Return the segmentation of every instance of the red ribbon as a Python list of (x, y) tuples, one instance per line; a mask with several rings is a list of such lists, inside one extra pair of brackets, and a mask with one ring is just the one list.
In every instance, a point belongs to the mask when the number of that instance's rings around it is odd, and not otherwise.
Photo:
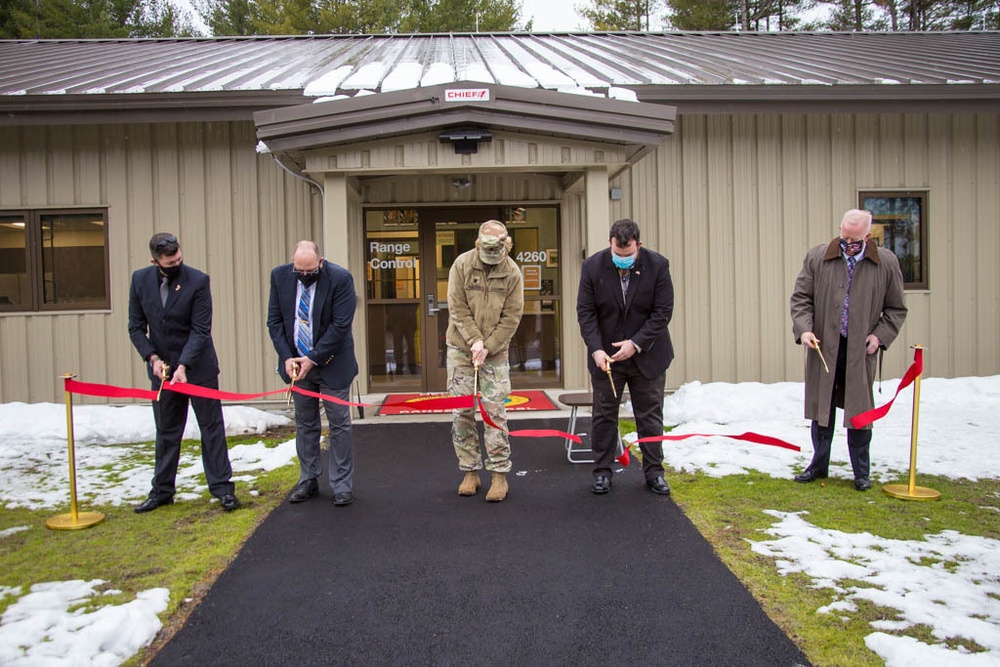
[[(475, 401), (472, 395), (431, 397), (417, 402), (411, 401), (386, 402), (382, 405), (409, 408), (419, 412), (426, 411), (467, 409), (477, 406), (485, 424), (495, 429), (501, 429), (487, 414), (480, 401)], [(75, 394), (115, 398), (132, 398), (157, 400), (157, 392), (152, 390), (119, 387), (111, 385), (82, 382), (65, 377), (64, 384), (65, 390)], [(273, 395), (286, 393), (288, 389), (280, 389), (261, 393), (245, 394), (222, 391), (188, 383), (172, 383), (168, 382), (163, 384), (163, 389), (191, 396), (223, 400), (247, 401)], [(577, 443), (583, 442), (579, 436), (561, 431), (544, 429), (534, 430), (511, 431), (509, 435), (517, 437), (557, 437), (569, 439)], [(350, 402), (331, 395), (309, 391), (293, 385), (290, 390), (300, 394), (352, 407), (367, 407), (375, 404)]]
[(904, 375), (892, 399), (882, 406), (862, 413), (851, 418), (851, 423), (854, 429), (860, 429), (883, 417), (888, 413), (896, 398), (902, 390), (911, 384), (916, 378), (922, 374), (923, 368), (923, 360), (922, 355), (923, 349), (919, 347), (915, 349), (914, 361)]
[[(474, 399), (472, 395), (429, 398), (418, 402), (406, 401), (384, 404), (411, 408), (417, 411), (468, 409), (476, 406), (485, 424), (497, 430), (502, 430), (490, 417), (481, 402)], [(135, 398), (156, 400), (157, 391), (81, 382), (66, 377), (64, 381), (65, 390), (77, 394), (116, 398)], [(250, 394), (227, 392), (186, 383), (168, 383), (163, 384), (164, 389), (191, 396), (216, 399), (245, 401), (285, 393), (286, 389)], [(651, 436), (638, 439), (636, 443), (680, 440), (692, 437), (725, 437), (800, 451), (799, 447), (769, 436), (749, 432), (738, 435), (710, 434), (694, 434)], [(509, 432), (508, 436), (542, 438), (552, 437), (567, 439), (577, 443), (582, 443), (580, 436), (555, 429), (523, 429)], [(302, 389), (293, 385), (291, 390), (300, 394), (354, 407), (370, 406), (374, 404), (349, 402), (337, 397)], [(922, 371), (922, 354), (918, 348), (916, 362), (907, 373), (897, 392), (909, 384)], [(626, 468), (630, 462), (630, 452), (627, 446), (616, 460)], [(858, 416), (855, 420), (880, 411), (884, 414), (891, 405), (892, 401), (884, 407)], [(870, 420), (878, 419), (882, 414)]]
[(230, 400), (241, 401), (252, 400), (272, 395), (286, 393), (287, 390), (282, 389), (259, 393), (251, 394), (244, 394), (228, 392), (204, 387), (194, 384), (179, 382), (175, 383), (167, 382), (162, 385), (164, 389), (178, 393), (196, 397), (224, 400)]
[(84, 395), (98, 396), (116, 398), (138, 398), (155, 400), (157, 395), (155, 391), (142, 389), (124, 388), (110, 385), (87, 383), (77, 381), (70, 378), (65, 378), (64, 383), (64, 389), (69, 392)]
[(636, 443), (663, 441), (672, 441), (681, 440), (693, 437), (722, 437), (783, 448), (795, 451), (801, 451), (800, 447), (782, 440), (773, 437), (751, 432), (746, 432), (738, 435), (720, 434), (707, 434), (699, 433), (672, 435), (651, 436), (639, 438)]

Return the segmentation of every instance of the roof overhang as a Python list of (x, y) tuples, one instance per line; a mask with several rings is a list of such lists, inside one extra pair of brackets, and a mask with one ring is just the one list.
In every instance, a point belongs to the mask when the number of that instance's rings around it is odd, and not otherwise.
[(619, 100), (532, 88), (521, 88), (464, 81), (406, 90), (345, 98), (256, 112), (254, 116), (258, 137), (272, 153), (297, 157), (308, 151), (398, 137), (470, 124), (485, 129), (625, 146), (631, 163), (660, 145), (661, 138), (674, 132), (676, 108), (672, 106)]

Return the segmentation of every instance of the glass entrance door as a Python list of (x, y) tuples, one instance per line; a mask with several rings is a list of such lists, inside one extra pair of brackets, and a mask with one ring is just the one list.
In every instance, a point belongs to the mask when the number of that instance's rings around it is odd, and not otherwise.
[(553, 206), (527, 208), (489, 206), (462, 208), (368, 209), (365, 213), (366, 304), (368, 320), (369, 387), (375, 392), (445, 392), (447, 383), (445, 336), (448, 324), (447, 288), (449, 271), (457, 256), (475, 247), (479, 224), (488, 219), (504, 220), (514, 241), (512, 256), (521, 269), (524, 280), (525, 311), (509, 349), (513, 388), (561, 386), (560, 339), (560, 286), (558, 264), (558, 209)]
[(416, 210), (367, 210), (365, 216), (366, 300), (368, 326), (369, 382), (373, 391), (423, 391), (420, 317), (422, 296), (420, 272), (421, 268), (420, 238)]
[(456, 258), (461, 254), (474, 248), (479, 226), (486, 220), (500, 219), (501, 212), (500, 208), (489, 207), (485, 208), (439, 209), (425, 211), (421, 223), (428, 250), (425, 256), (434, 260), (425, 263), (426, 271), (423, 283), (426, 287), (424, 291), (427, 330), (436, 333), (425, 342), (426, 358), (434, 362), (427, 364), (428, 385), (434, 390), (443, 390), (447, 388), (446, 350), (446, 333), (448, 325), (448, 310), (447, 297), (449, 272)]

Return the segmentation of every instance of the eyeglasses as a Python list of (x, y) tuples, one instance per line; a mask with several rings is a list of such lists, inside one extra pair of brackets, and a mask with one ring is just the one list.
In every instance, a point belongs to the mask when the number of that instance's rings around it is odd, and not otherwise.
[(153, 247), (155, 251), (162, 251), (170, 246), (177, 245), (178, 241), (177, 237), (171, 234), (167, 234), (156, 241)]
[(320, 267), (314, 268), (316, 269), (306, 271), (295, 269), (293, 267), (293, 273), (297, 276), (307, 276), (318, 275), (320, 271)]

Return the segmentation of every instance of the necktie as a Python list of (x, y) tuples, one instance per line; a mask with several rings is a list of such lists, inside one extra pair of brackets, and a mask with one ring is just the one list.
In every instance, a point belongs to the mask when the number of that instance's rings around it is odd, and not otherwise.
[(625, 302), (627, 294), (629, 284), (630, 280), (630, 270), (619, 270), (620, 274), (621, 286), (623, 298), (623, 302)]
[(850, 295), (850, 290), (857, 259), (853, 256), (847, 257), (847, 285), (845, 295), (844, 305), (840, 325), (840, 335), (847, 338), (848, 330), (848, 318)]
[(302, 286), (300, 297), (298, 301), (296, 321), (296, 344), (299, 352), (302, 356), (306, 356), (311, 351), (312, 343), (312, 337), (310, 317), (310, 295), (311, 287)]
[(165, 307), (169, 292), (168, 285), (168, 279), (165, 277), (161, 277), (160, 281), (159, 292), (160, 290), (161, 305)]

